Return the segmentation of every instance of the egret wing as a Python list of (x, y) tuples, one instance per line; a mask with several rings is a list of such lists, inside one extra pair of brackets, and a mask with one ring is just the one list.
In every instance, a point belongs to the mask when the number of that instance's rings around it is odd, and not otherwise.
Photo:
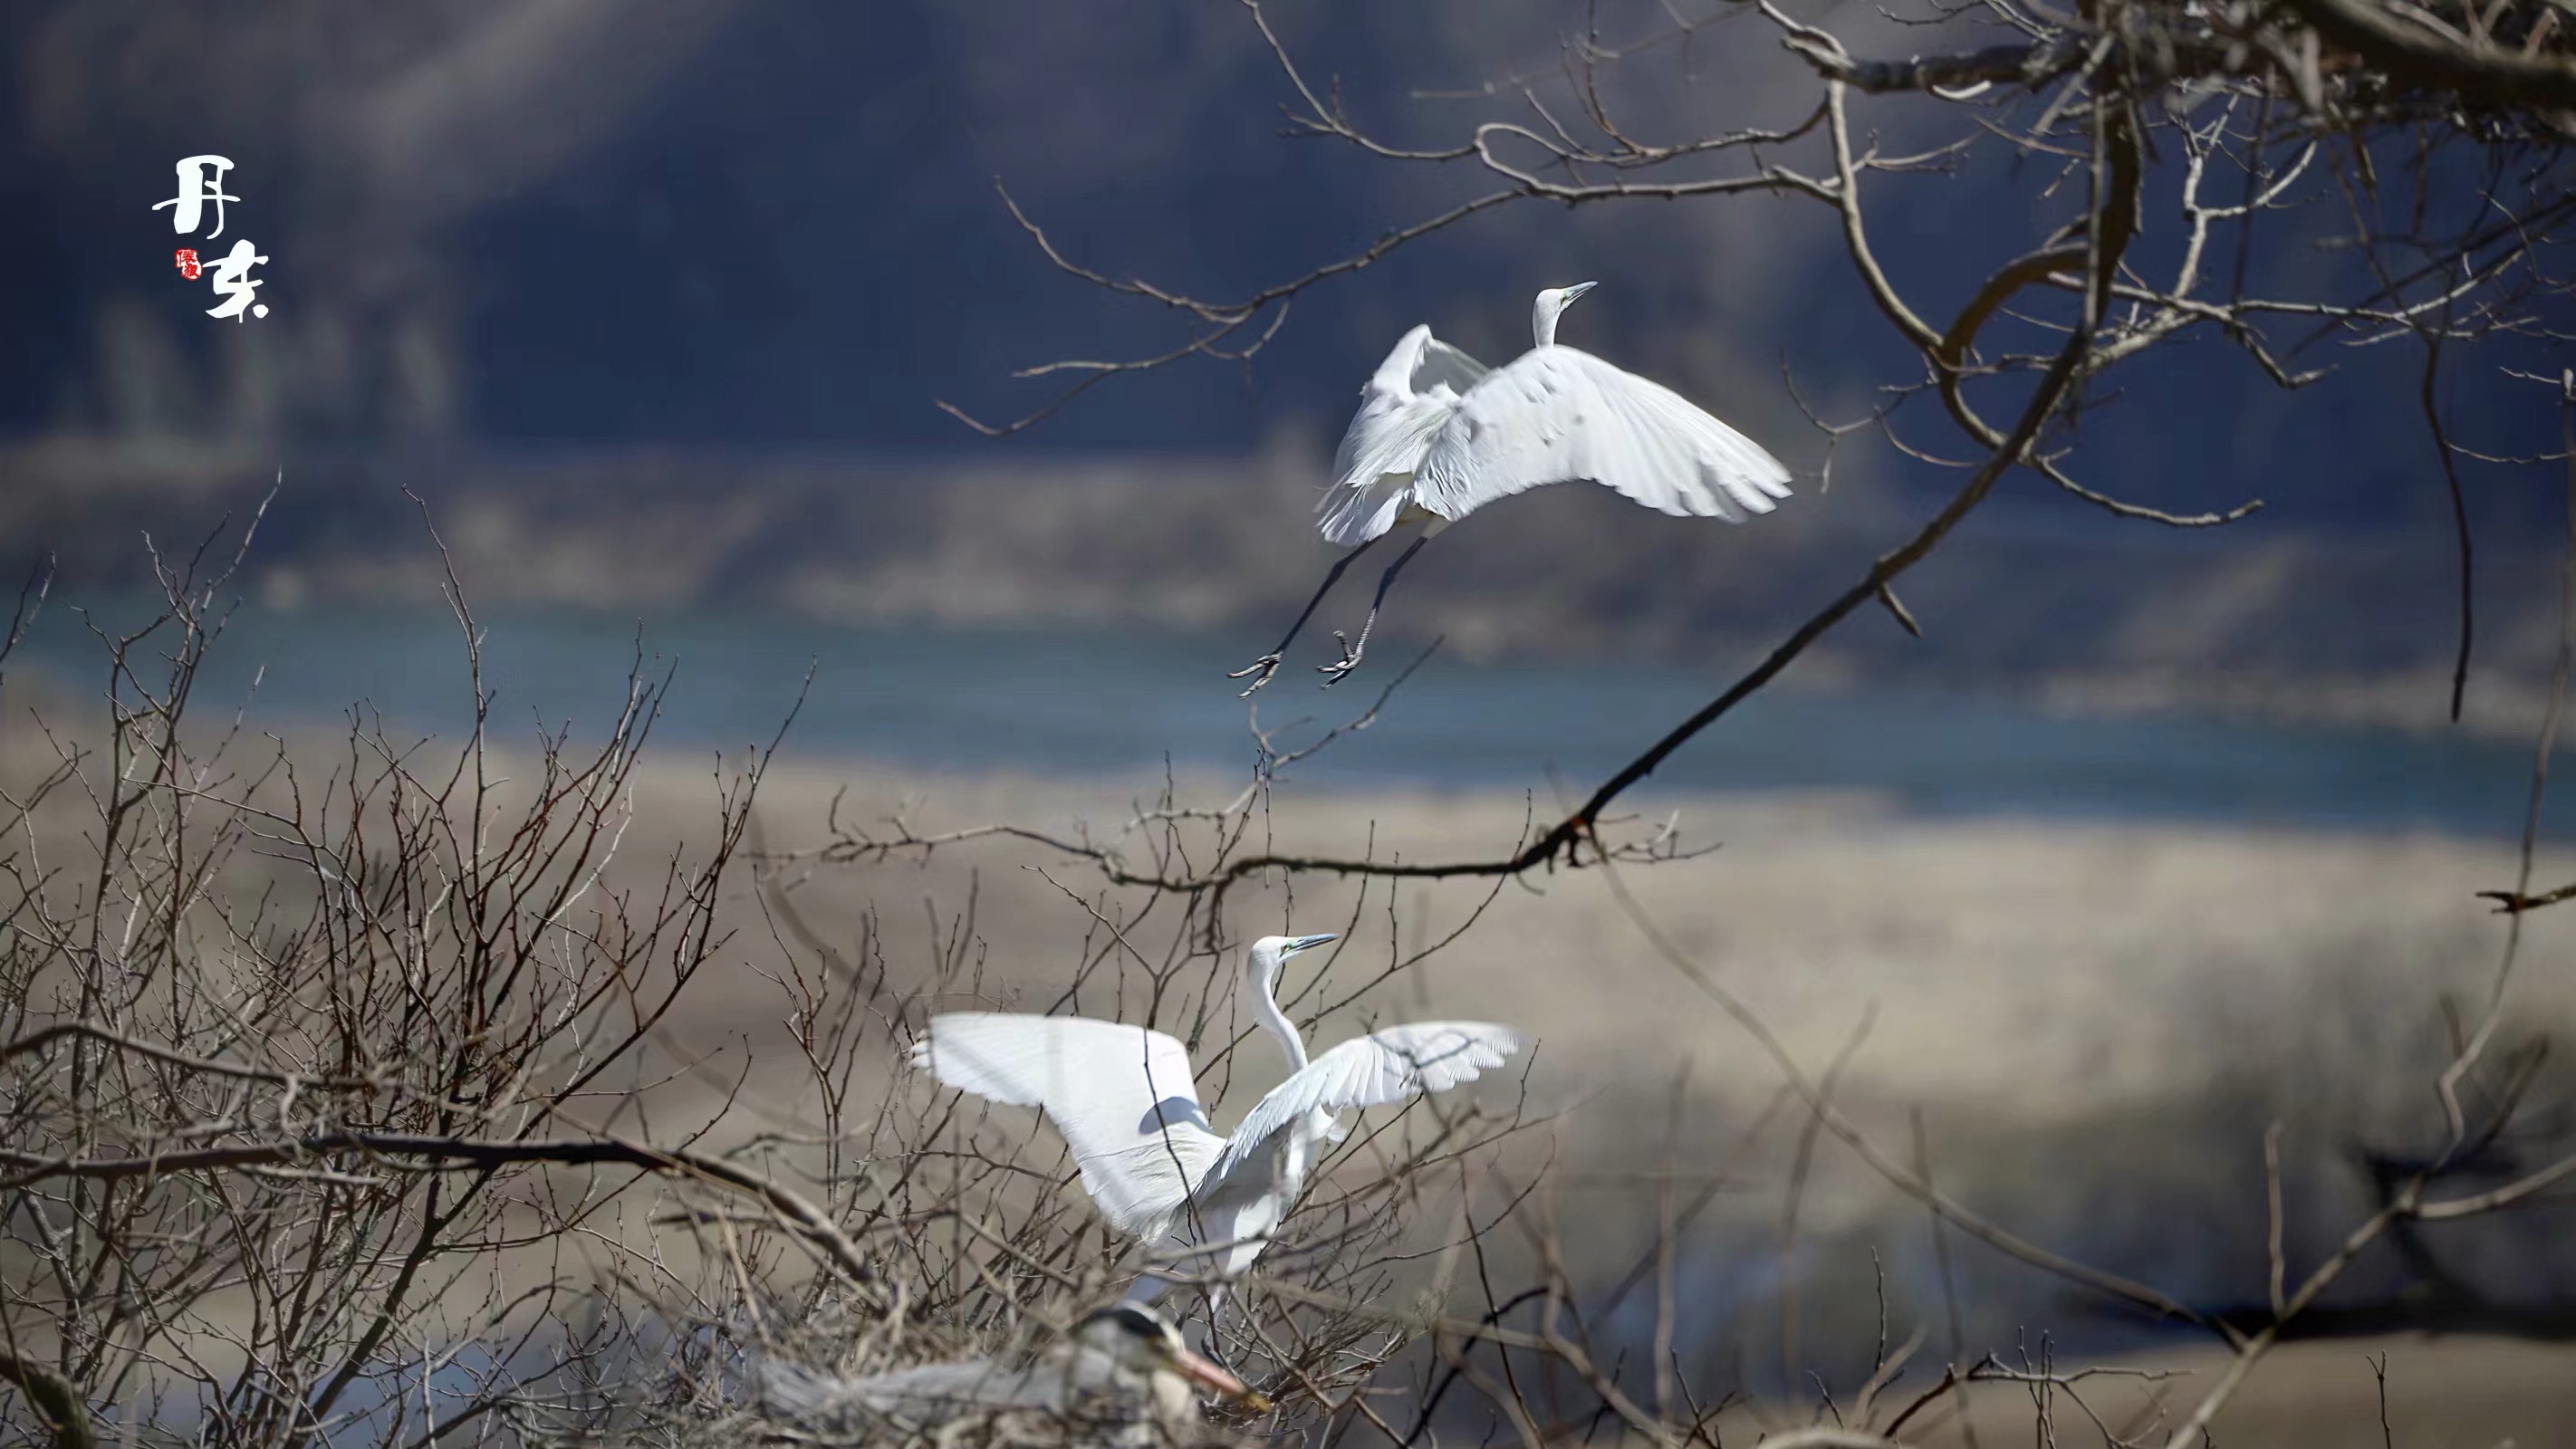
[(1524, 1047), (1525, 1037), (1509, 1028), (1482, 1022), (1432, 1022), (1392, 1027), (1336, 1045), (1266, 1094), (1238, 1126), (1203, 1182), (1222, 1185), (1248, 1165), (1267, 1160), (1277, 1137), (1312, 1112), (1379, 1106), (1420, 1093), (1442, 1092), (1476, 1079), (1486, 1070), (1498, 1068)]
[(1574, 348), (1552, 345), (1535, 349), (1486, 376), (1468, 391), (1431, 441), (1415, 471), (1412, 495), (1432, 512), (1453, 520), (1496, 498), (1552, 483), (1587, 480), (1601, 483), (1644, 505), (1678, 516), (1713, 516), (1733, 523), (1774, 509), (1776, 499), (1789, 497), (1789, 471), (1757, 444), (1672, 391)]
[(1321, 535), (1336, 544), (1354, 545), (1384, 534), (1400, 516), (1405, 488), (1432, 441), (1457, 408), (1460, 399), (1490, 370), (1458, 349), (1435, 338), (1426, 324), (1409, 330), (1361, 390), (1361, 406), (1350, 423), (1334, 459), (1335, 481), (1319, 505)]
[(1223, 1149), (1198, 1100), (1186, 1049), (1170, 1036), (1141, 1027), (1082, 1018), (992, 1013), (952, 1013), (935, 1016), (912, 1050), (914, 1062), (951, 1086), (1005, 1104), (1040, 1107), (1070, 1146), (1086, 1189), (1105, 1220), (1117, 1231), (1149, 1238), (1166, 1231), (1206, 1166)]

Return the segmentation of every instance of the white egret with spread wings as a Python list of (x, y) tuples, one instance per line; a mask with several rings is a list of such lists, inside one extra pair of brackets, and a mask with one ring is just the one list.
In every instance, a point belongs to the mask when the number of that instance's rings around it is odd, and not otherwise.
[[(1322, 1149), (1338, 1138), (1335, 1114), (1448, 1090), (1502, 1065), (1523, 1046), (1523, 1037), (1508, 1028), (1483, 1022), (1428, 1022), (1389, 1027), (1338, 1045), (1310, 1060), (1301, 1035), (1276, 1004), (1276, 984), (1286, 959), (1335, 939), (1329, 935), (1262, 937), (1247, 952), (1244, 983), (1250, 1010), (1280, 1043), (1291, 1074), (1258, 1101), (1229, 1137), (1215, 1134), (1198, 1098), (1188, 1050), (1171, 1036), (1142, 1027), (1087, 1018), (954, 1012), (933, 1016), (911, 1057), (947, 1085), (1000, 1103), (1039, 1107), (1069, 1145), (1093, 1204), (1114, 1231), (1153, 1242), (1206, 1246), (1219, 1278), (1237, 1276), (1255, 1261), (1293, 1205)], [(1163, 1285), (1146, 1277), (1131, 1296), (1153, 1297)]]
[(1336, 452), (1334, 481), (1319, 507), (1321, 536), (1353, 550), (1339, 559), (1277, 647), (1230, 678), (1252, 677), (1246, 696), (1270, 681), (1290, 644), (1350, 563), (1397, 527), (1420, 522), (1424, 530), (1382, 575), (1356, 645), (1336, 631), (1343, 658), (1318, 668), (1336, 682), (1357, 665), (1391, 583), (1424, 543), (1481, 505), (1553, 482), (1595, 481), (1666, 514), (1744, 521), (1789, 496), (1789, 471), (1758, 444), (1670, 390), (1554, 339), (1561, 312), (1597, 284), (1585, 282), (1538, 292), (1533, 313), (1534, 348), (1508, 364), (1491, 370), (1419, 325), (1407, 332), (1361, 390), (1361, 404)]

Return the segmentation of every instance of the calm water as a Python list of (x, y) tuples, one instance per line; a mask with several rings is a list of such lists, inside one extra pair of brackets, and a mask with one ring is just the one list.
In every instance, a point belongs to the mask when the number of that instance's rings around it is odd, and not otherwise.
[[(1250, 657), (1246, 640), (1098, 630), (1058, 634), (854, 630), (763, 616), (620, 618), (559, 612), (487, 613), (486, 666), (499, 721), (602, 727), (618, 708), (639, 635), (650, 672), (678, 666), (657, 738), (662, 752), (766, 742), (813, 667), (811, 693), (787, 740), (791, 757), (852, 755), (942, 769), (992, 768), (1139, 775), (1175, 764), (1238, 771), (1252, 758), (1245, 709), (1222, 674)], [(2379, 829), (2434, 827), (2507, 839), (2518, 833), (2530, 766), (2527, 748), (2468, 739), (2204, 720), (2066, 718), (1995, 700), (1924, 693), (1822, 696), (1774, 693), (1757, 697), (1668, 762), (1656, 779), (1666, 785), (1744, 790), (1850, 788), (1884, 791), (1918, 812), (2201, 819)], [(1551, 774), (1577, 791), (1614, 769), (1727, 682), (1714, 671), (1639, 665), (1478, 666), (1435, 657), (1398, 693), (1379, 723), (1297, 768), (1308, 784), (1478, 786), (1553, 792)], [(199, 691), (199, 707), (250, 700), (252, 728), (311, 728), (363, 700), (413, 731), (453, 734), (466, 719), (463, 653), (455, 621), (432, 611), (272, 610), (244, 605), (219, 646)], [(1258, 697), (1265, 728), (1312, 717), (1279, 737), (1288, 748), (1361, 711), (1409, 656), (1391, 647), (1348, 684), (1321, 694), (1311, 673), (1286, 672)], [(104, 677), (99, 646), (59, 597), (10, 664), (60, 688), (95, 691)], [(2573, 805), (2554, 814), (2552, 835), (2576, 830)]]

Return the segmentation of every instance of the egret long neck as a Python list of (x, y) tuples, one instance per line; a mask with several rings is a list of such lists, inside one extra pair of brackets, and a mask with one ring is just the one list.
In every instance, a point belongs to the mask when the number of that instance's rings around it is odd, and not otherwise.
[(1308, 1052), (1300, 1034), (1276, 1003), (1273, 984), (1270, 980), (1261, 980), (1252, 1006), (1259, 1021), (1279, 1040), (1291, 1074), (1301, 1071), (1309, 1064)]
[(1562, 310), (1562, 303), (1553, 297), (1543, 295), (1534, 303), (1533, 322), (1533, 331), (1536, 346), (1543, 347), (1553, 345), (1558, 321)]

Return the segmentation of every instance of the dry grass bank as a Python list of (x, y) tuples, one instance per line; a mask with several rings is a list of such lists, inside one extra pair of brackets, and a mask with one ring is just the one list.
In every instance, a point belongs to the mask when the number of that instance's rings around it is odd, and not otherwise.
[[(2498, 963), (2505, 929), (2473, 893), (2513, 881), (2510, 845), (2423, 834), (2388, 838), (2199, 825), (1917, 820), (1865, 798), (1648, 797), (1638, 807), (1724, 848), (1702, 859), (1622, 872), (1641, 906), (1769, 1023), (1811, 1075), (1848, 1050), (1837, 1098), (1875, 1138), (1905, 1157), (1918, 1115), (1945, 1189), (2032, 1240), (2216, 1308), (2261, 1301), (2265, 1269), (2263, 1143), (2267, 1123), (2283, 1123), (2285, 1239), (2294, 1270), (2313, 1263), (2372, 1203), (2351, 1152), (2418, 1146), (2437, 1123), (2430, 1080), (2444, 1058), (2443, 1000), (2472, 1007)], [(1294, 928), (1348, 933), (1306, 1002), (1332, 999), (1472, 919), (1462, 939), (1314, 1028), (1327, 1043), (1377, 1020), (1467, 1015), (1529, 1026), (1542, 1042), (1529, 1085), (1535, 1107), (1564, 1114), (1529, 1149), (1558, 1163), (1557, 1211), (1578, 1269), (1609, 1281), (1650, 1243), (1661, 1173), (1687, 1197), (1716, 1175), (1726, 1181), (1684, 1233), (1676, 1343), (1710, 1367), (1749, 1360), (1761, 1382), (1781, 1351), (1783, 1284), (1792, 1285), (1805, 1358), (1857, 1380), (1884, 1297), (1898, 1336), (1921, 1324), (1941, 1349), (1947, 1308), (1924, 1214), (1827, 1138), (1802, 1176), (1799, 1113), (1765, 1115), (1780, 1077), (1749, 1039), (1657, 958), (1595, 870), (1504, 887), (1469, 881), (1374, 887), (1304, 881), (1294, 897), (1250, 893), (1232, 909), (1239, 934)], [(1081, 958), (1092, 911), (1135, 907), (1058, 851), (993, 840), (804, 878), (794, 895), (817, 926), (852, 939), (867, 911), (890, 958), (928, 974), (969, 900), (980, 1000), (1042, 1010)], [(1138, 801), (1111, 783), (897, 777), (856, 765), (806, 765), (778, 776), (764, 816), (773, 846), (815, 841), (834, 791), (844, 820), (897, 813), (924, 834), (1006, 819), (1068, 834), (1114, 826)], [(1449, 860), (1500, 854), (1523, 828), (1525, 804), (1489, 795), (1289, 793), (1256, 828), (1265, 846)], [(1968, 1356), (2053, 1334), (2095, 1344), (2136, 1340), (2137, 1323), (1953, 1235), (1949, 1245)], [(2576, 915), (2530, 918), (2507, 1036), (2545, 1035), (2576, 1018)], [(2545, 1223), (2522, 1217), (2431, 1238), (2457, 1272), (2506, 1296), (2567, 1265)], [(762, 1028), (750, 997), (688, 1023), (706, 1041)], [(1249, 1055), (1216, 1118), (1241, 1109), (1278, 1071), (1265, 1048)], [(2384, 1264), (2351, 1284), (2365, 1300), (2402, 1280)], [(2576, 858), (2543, 858), (2541, 880), (2576, 875)], [(1796, 1248), (1784, 1259), (1781, 1222), (1795, 1198)], [(1182, 794), (1212, 803), (1229, 795), (1213, 780)]]
[[(2443, 1056), (2442, 999), (2469, 1000), (2500, 958), (2504, 929), (2474, 893), (2513, 882), (2510, 845), (2427, 835), (2380, 837), (2204, 825), (1912, 819), (1864, 796), (1687, 797), (1641, 792), (1647, 818), (1678, 812), (1684, 838), (1723, 847), (1692, 860), (1622, 871), (1642, 910), (1739, 994), (1812, 1076), (1842, 1060), (1836, 1100), (1897, 1156), (1911, 1158), (1917, 1121), (1944, 1188), (1985, 1216), (2041, 1244), (2213, 1308), (2261, 1301), (2265, 1276), (2263, 1136), (2282, 1123), (2285, 1241), (2294, 1270), (2310, 1265), (2371, 1205), (2351, 1159), (2353, 1146), (2419, 1145), (2434, 1122), (2430, 1078)], [(1683, 1221), (1675, 1260), (1675, 1346), (1695, 1381), (1752, 1384), (1782, 1414), (1784, 1364), (1848, 1393), (1867, 1374), (1882, 1315), (1896, 1338), (1926, 1331), (1925, 1363), (2073, 1338), (2083, 1353), (2139, 1344), (2137, 1361), (2193, 1369), (2205, 1383), (2212, 1366), (2190, 1342), (2144, 1330), (2038, 1273), (1951, 1235), (1947, 1273), (1924, 1214), (1795, 1111), (1772, 1111), (1780, 1077), (1738, 1028), (1658, 959), (1597, 870), (1490, 881), (1247, 885), (1228, 906), (1229, 948), (1209, 969), (1235, 1031), (1248, 1026), (1224, 986), (1241, 941), (1267, 930), (1337, 930), (1347, 939), (1318, 969), (1291, 973), (1296, 1015), (1340, 1000), (1423, 946), (1463, 933), (1393, 979), (1324, 1014), (1310, 1034), (1330, 1043), (1375, 1021), (1474, 1016), (1528, 1028), (1540, 1041), (1527, 1087), (1534, 1114), (1512, 1172), (1556, 1164), (1544, 1203), (1580, 1281), (1604, 1286), (1620, 1277), (1652, 1241), (1665, 1188), (1708, 1203)], [(1118, 955), (1100, 923), (1113, 922), (1142, 946), (1179, 926), (1141, 894), (1107, 889), (1086, 861), (1042, 844), (991, 837), (849, 866), (797, 859), (782, 878), (801, 927), (855, 954), (863, 941), (918, 1017), (931, 1001), (1046, 1009), (1089, 954), (1113, 963), (1077, 1005), (1108, 1014)], [(634, 1123), (684, 1121), (748, 1069), (733, 1133), (800, 1129), (802, 1070), (786, 1048), (786, 1000), (771, 980), (782, 953), (807, 949), (746, 875), (735, 882), (721, 967), (699, 982), (658, 1039), (672, 1075)], [(787, 760), (767, 781), (757, 843), (791, 858), (828, 840), (830, 812), (848, 826), (899, 814), (924, 835), (1010, 820), (1067, 839), (1104, 836), (1152, 800), (1161, 782), (923, 776), (859, 761)], [(1528, 802), (1482, 793), (1383, 792), (1361, 796), (1285, 789), (1255, 812), (1251, 838), (1262, 848), (1455, 860), (1505, 853), (1528, 821)], [(2546, 1442), (2567, 1381), (2558, 1349), (2399, 1340), (2390, 1342), (2392, 1410), (2424, 1426), (2399, 1444)], [(2294, 1345), (2222, 1423), (2222, 1443), (2350, 1443), (2377, 1415), (2360, 1343)], [(709, 761), (665, 750), (639, 775), (614, 883), (645, 881), (714, 817)], [(2576, 1270), (2543, 1218), (2471, 1224), (2432, 1245), (2468, 1281), (2504, 1297)], [(2532, 917), (2508, 1034), (2540, 1036), (2576, 1019), (2576, 909)], [(1266, 1047), (1205, 1086), (1222, 1126), (1277, 1078)], [(0, 763), (20, 777), (44, 756), (22, 713), (0, 732)], [(1604, 1316), (1615, 1332), (1651, 1333), (1652, 1282)], [(2029, 1406), (1988, 1388), (1997, 1432), (2028, 1432)], [(1213, 806), (1233, 797), (1235, 783), (1183, 781), (1181, 799)], [(2354, 1276), (2363, 1298), (2398, 1286), (2387, 1262)], [(2576, 877), (2576, 856), (2540, 862), (2539, 882)]]

